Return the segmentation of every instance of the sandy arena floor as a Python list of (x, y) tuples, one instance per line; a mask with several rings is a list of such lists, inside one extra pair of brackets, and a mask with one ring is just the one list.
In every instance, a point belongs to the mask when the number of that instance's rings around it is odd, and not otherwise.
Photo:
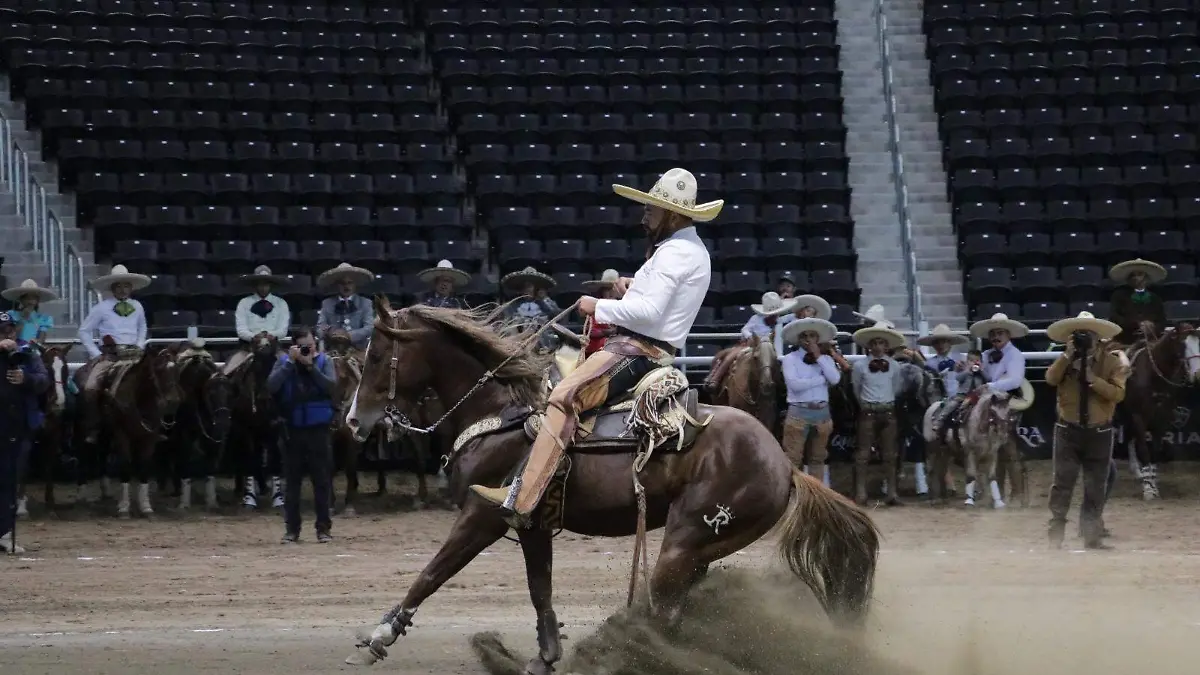
[[(19, 559), (0, 559), (0, 670), (6, 673), (297, 673), (350, 671), (341, 660), (352, 651), (354, 629), (374, 622), (397, 601), (438, 546), (454, 515), (446, 510), (335, 519), (335, 544), (314, 544), (309, 520), (300, 547), (280, 547), (281, 521), (273, 515), (179, 517), (165, 512), (152, 521), (105, 518), (38, 518), (22, 523), (22, 540), (37, 549)], [(1134, 498), (1140, 489), (1125, 471), (1107, 516), (1116, 552), (1045, 551), (1044, 536), (1047, 465), (1036, 465), (1035, 507), (997, 512), (914, 505), (875, 512), (886, 537), (869, 640), (877, 649), (927, 673), (966, 675), (963, 662), (969, 636), (976, 644), (977, 673), (1127, 674), (1151, 669), (1156, 675), (1193, 674), (1200, 657), (1200, 471), (1177, 464), (1162, 469), (1165, 501), (1147, 505)], [(414, 628), (373, 671), (417, 675), (482, 673), (467, 645), (467, 636), (481, 630), (502, 630), (512, 645), (533, 653), (532, 620), (517, 545), (501, 541), (422, 607)], [(556, 542), (556, 605), (567, 636), (580, 636), (623, 603), (633, 541), (592, 539), (563, 533)], [(770, 565), (772, 550), (765, 542), (727, 560), (737, 566)]]

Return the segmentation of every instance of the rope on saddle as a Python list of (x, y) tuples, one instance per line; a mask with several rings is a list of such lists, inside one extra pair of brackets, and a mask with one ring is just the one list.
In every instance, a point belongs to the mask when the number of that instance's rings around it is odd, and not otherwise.
[(648, 606), (653, 611), (654, 604), (650, 584), (650, 576), (648, 558), (648, 547), (646, 543), (646, 513), (647, 507), (644, 487), (638, 478), (638, 474), (650, 457), (653, 448), (648, 448), (637, 455), (633, 464), (632, 477), (638, 512), (635, 541), (630, 580), (627, 598), (627, 606), (632, 606), (639, 573), (639, 557), (641, 564), (641, 573), (644, 578)]
[(587, 347), (590, 341), (591, 331), (593, 326), (594, 318), (592, 315), (587, 315), (585, 319), (582, 332), (582, 342), (583, 346), (580, 350), (578, 355), (576, 367), (582, 365), (587, 358)]

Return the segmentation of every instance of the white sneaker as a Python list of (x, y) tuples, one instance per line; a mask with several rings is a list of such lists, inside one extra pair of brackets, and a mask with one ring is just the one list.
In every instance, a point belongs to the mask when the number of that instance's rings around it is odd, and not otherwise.
[(23, 547), (13, 544), (11, 532), (10, 532), (0, 536), (0, 551), (11, 554), (23, 554), (27, 551)]
[(27, 497), (19, 497), (17, 504), (16, 516), (20, 518), (25, 518), (29, 516), (27, 505), (28, 500)]

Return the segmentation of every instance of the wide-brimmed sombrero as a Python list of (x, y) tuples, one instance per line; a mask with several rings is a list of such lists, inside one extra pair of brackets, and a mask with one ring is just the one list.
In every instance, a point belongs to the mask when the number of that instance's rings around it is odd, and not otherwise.
[(1159, 283), (1167, 278), (1167, 270), (1159, 264), (1139, 258), (1115, 264), (1109, 271), (1111, 279), (1120, 283), (1127, 282), (1129, 275), (1135, 272), (1142, 272), (1146, 274), (1148, 283)]
[(854, 341), (861, 346), (868, 347), (872, 340), (881, 338), (887, 341), (888, 349), (892, 350), (905, 345), (905, 336), (893, 328), (891, 322), (884, 320), (877, 322), (872, 326), (857, 330), (853, 335)]
[(550, 289), (555, 287), (556, 283), (552, 277), (543, 273), (539, 272), (533, 267), (527, 267), (522, 270), (510, 273), (504, 276), (501, 281), (502, 286), (511, 290), (520, 290), (527, 284), (533, 284), (535, 288), (543, 288)]
[(815, 317), (828, 321), (832, 318), (832, 309), (829, 303), (824, 299), (819, 296), (810, 294), (804, 294), (791, 299), (793, 311), (797, 311), (807, 306), (813, 308), (815, 312)]
[(987, 338), (989, 332), (996, 329), (1001, 329), (1007, 331), (1011, 338), (1019, 338), (1028, 335), (1030, 329), (1022, 323), (1011, 319), (1001, 312), (992, 315), (989, 319), (977, 321), (970, 326), (969, 331), (972, 336), (978, 338)]
[(326, 271), (319, 275), (317, 282), (319, 287), (324, 287), (331, 284), (339, 282), (344, 279), (348, 279), (357, 286), (364, 286), (375, 280), (375, 274), (369, 270), (351, 265), (344, 262), (334, 268)]
[(763, 294), (761, 303), (757, 304), (752, 304), (751, 308), (756, 314), (767, 317), (774, 316), (780, 316), (789, 313), (793, 310), (795, 304), (795, 300), (784, 300), (777, 292), (768, 292)]
[(643, 192), (634, 188), (618, 184), (613, 184), (613, 189), (616, 194), (639, 203), (654, 206), (683, 215), (697, 222), (708, 222), (717, 217), (723, 206), (723, 199), (701, 204), (696, 204), (697, 182), (693, 174), (681, 168), (672, 168), (662, 175), (649, 192)]
[(1121, 333), (1121, 327), (1113, 322), (1097, 318), (1089, 312), (1083, 311), (1077, 316), (1060, 320), (1051, 324), (1046, 330), (1047, 336), (1053, 341), (1064, 344), (1068, 342), (1072, 333), (1079, 331), (1086, 331), (1096, 333), (1100, 339), (1112, 339)]
[(589, 292), (601, 291), (611, 287), (619, 280), (619, 273), (614, 269), (606, 269), (599, 279), (585, 281), (581, 283), (581, 287)]
[(434, 283), (440, 278), (444, 277), (449, 279), (455, 287), (459, 287), (467, 285), (470, 281), (471, 275), (465, 271), (455, 268), (451, 261), (443, 259), (437, 263), (435, 267), (425, 269), (417, 273), (417, 278), (422, 282), (428, 284)]
[(874, 304), (864, 313), (860, 313), (856, 311), (851, 312), (856, 316), (863, 320), (863, 322), (869, 326), (879, 323), (885, 323), (894, 329), (896, 325), (885, 317), (885, 308), (880, 304)]
[(802, 333), (809, 331), (816, 332), (818, 336), (818, 342), (824, 343), (836, 339), (837, 327), (827, 320), (814, 317), (809, 318), (795, 319), (788, 323), (782, 330), (781, 337), (784, 342), (791, 344), (797, 344)]
[(113, 285), (119, 283), (129, 283), (135, 291), (147, 287), (151, 282), (150, 276), (140, 274), (130, 273), (125, 265), (114, 265), (109, 274), (98, 277), (91, 282), (94, 289), (101, 290), (107, 290)]
[(39, 302), (44, 302), (53, 300), (58, 298), (58, 294), (54, 291), (50, 289), (40, 287), (34, 279), (25, 279), (19, 286), (3, 290), (0, 295), (3, 299), (15, 302), (28, 295), (33, 295), (37, 297)]
[(253, 273), (240, 276), (239, 280), (242, 284), (253, 286), (263, 282), (274, 286), (282, 286), (286, 284), (288, 280), (285, 276), (273, 274), (270, 268), (264, 265), (260, 265), (254, 269)]
[(935, 341), (942, 340), (949, 341), (951, 345), (965, 344), (969, 342), (968, 338), (951, 330), (947, 324), (937, 324), (929, 334), (918, 338), (917, 344), (923, 346), (932, 346)]

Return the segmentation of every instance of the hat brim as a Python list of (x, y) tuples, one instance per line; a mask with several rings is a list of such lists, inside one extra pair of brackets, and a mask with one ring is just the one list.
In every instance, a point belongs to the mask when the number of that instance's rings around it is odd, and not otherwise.
[(1055, 322), (1046, 329), (1047, 336), (1053, 341), (1065, 344), (1070, 338), (1071, 334), (1077, 331), (1089, 331), (1097, 334), (1100, 339), (1112, 339), (1121, 333), (1120, 326), (1112, 322), (1098, 318), (1072, 317)]
[(59, 297), (57, 293), (52, 290), (39, 287), (33, 288), (27, 288), (17, 287), (0, 291), (0, 297), (11, 302), (16, 302), (26, 295), (37, 295), (39, 302), (45, 302), (54, 300)]
[(810, 294), (804, 294), (790, 299), (793, 304), (793, 309), (808, 306), (813, 307), (816, 313), (815, 317), (821, 319), (828, 321), (832, 319), (832, 307), (825, 299), (819, 296)]
[(752, 304), (751, 309), (757, 314), (764, 317), (781, 316), (792, 312), (796, 305), (795, 301), (791, 299), (784, 299), (780, 307), (768, 311), (763, 304)]
[(613, 190), (618, 195), (642, 204), (658, 207), (685, 216), (696, 222), (708, 222), (716, 218), (722, 210), (724, 201), (720, 200), (699, 204), (691, 208), (670, 202), (628, 186), (613, 184)]
[(617, 283), (613, 281), (591, 280), (581, 282), (580, 286), (585, 290), (592, 291), (599, 291), (606, 290), (613, 287)]
[(797, 344), (802, 333), (809, 331), (817, 332), (819, 342), (828, 342), (834, 340), (837, 334), (837, 327), (827, 320), (812, 317), (790, 321), (782, 330), (781, 339), (787, 344)]
[(965, 336), (954, 333), (933, 333), (919, 338), (916, 341), (919, 346), (932, 346), (935, 341), (942, 340), (947, 340), (953, 345), (967, 344), (970, 340)]
[(325, 272), (318, 276), (317, 283), (319, 287), (324, 287), (330, 285), (343, 278), (349, 277), (358, 286), (363, 286), (375, 280), (374, 273), (363, 268), (355, 267), (348, 268), (336, 268)]
[(1167, 270), (1160, 265), (1149, 261), (1139, 260), (1133, 260), (1120, 263), (1111, 267), (1109, 275), (1111, 279), (1119, 283), (1127, 282), (1129, 275), (1138, 271), (1144, 272), (1149, 283), (1159, 283), (1167, 278)]
[(877, 338), (885, 339), (888, 343), (888, 349), (894, 349), (905, 345), (905, 339), (903, 335), (893, 330), (873, 326), (856, 331), (853, 336), (855, 342), (861, 346), (867, 347), (871, 341)]
[(417, 279), (423, 283), (430, 284), (435, 283), (438, 278), (443, 277), (449, 277), (455, 287), (461, 287), (467, 285), (470, 281), (471, 275), (462, 270), (455, 268), (434, 267), (423, 270), (417, 273)]
[(531, 283), (536, 287), (543, 287), (549, 289), (555, 288), (556, 283), (552, 277), (541, 273), (530, 273), (521, 271), (511, 273), (502, 278), (501, 285), (505, 288), (518, 290), (527, 283)]
[(139, 274), (127, 273), (125, 274), (112, 274), (99, 277), (92, 281), (92, 287), (97, 290), (109, 290), (112, 285), (119, 283), (129, 283), (135, 291), (146, 288), (152, 282), (149, 276)]
[(990, 331), (996, 329), (1002, 329), (1007, 331), (1013, 339), (1027, 336), (1029, 333), (1029, 328), (1020, 322), (1010, 319), (1003, 320), (987, 319), (976, 322), (969, 327), (970, 334), (976, 338), (986, 338)]
[(1032, 385), (1027, 379), (1023, 379), (1018, 387), (1021, 393), (1021, 396), (1010, 396), (1009, 401), (1009, 410), (1015, 412), (1022, 412), (1032, 407), (1035, 399), (1035, 391)]

